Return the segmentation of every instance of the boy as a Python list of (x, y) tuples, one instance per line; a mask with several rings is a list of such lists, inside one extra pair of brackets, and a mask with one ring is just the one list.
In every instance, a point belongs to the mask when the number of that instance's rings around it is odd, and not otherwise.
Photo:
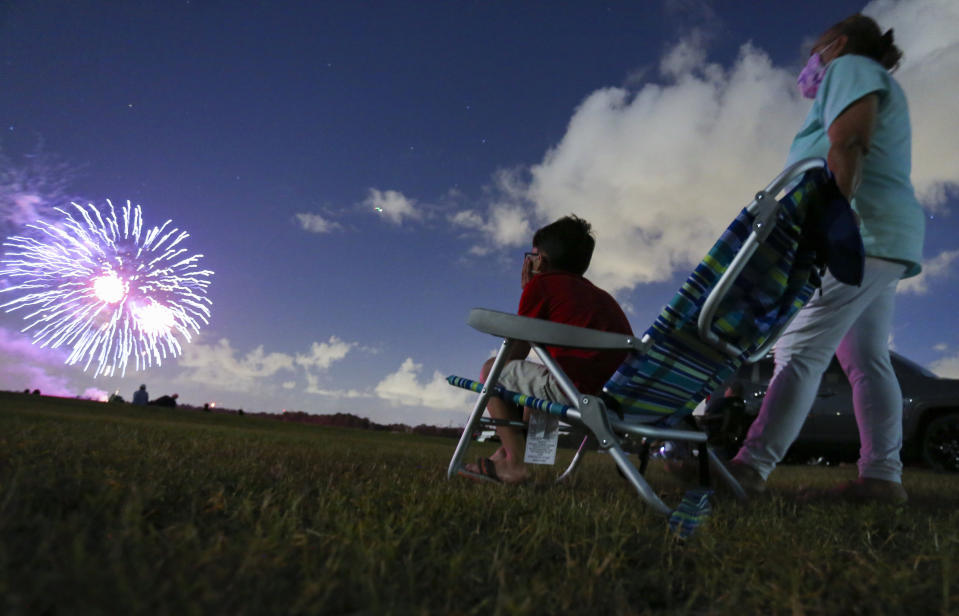
[[(533, 251), (525, 254), (521, 280), (523, 289), (518, 311), (519, 315), (605, 331), (633, 335), (629, 323), (620, 306), (607, 292), (595, 286), (583, 276), (589, 265), (595, 244), (589, 223), (575, 216), (566, 216), (536, 231), (532, 239)], [(583, 394), (597, 394), (625, 358), (626, 352), (602, 352), (589, 350), (549, 347), (548, 351)], [(544, 365), (524, 360), (531, 350), (529, 344), (521, 343), (515, 345), (498, 382), (506, 389), (561, 403), (569, 403)], [(480, 458), (475, 465), (466, 465), (466, 471), (506, 483), (519, 483), (527, 479), (527, 470), (523, 460), (525, 441), (520, 429), (501, 426), (496, 429), (503, 446), (489, 458)], [(497, 419), (519, 420), (523, 416), (520, 409), (498, 398), (491, 398), (487, 407), (490, 416)], [(490, 359), (483, 366), (481, 380), (486, 382), (494, 360)]]

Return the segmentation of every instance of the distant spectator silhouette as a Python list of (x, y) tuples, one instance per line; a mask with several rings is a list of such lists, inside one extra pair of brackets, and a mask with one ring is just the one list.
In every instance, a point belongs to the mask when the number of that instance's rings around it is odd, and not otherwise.
[(139, 389), (135, 391), (132, 397), (132, 404), (137, 405), (143, 406), (148, 404), (149, 400), (148, 392), (147, 392), (145, 384), (142, 384)]
[(154, 400), (149, 403), (150, 405), (168, 407), (176, 407), (176, 400), (179, 394), (175, 393), (172, 396), (166, 395), (160, 397)]

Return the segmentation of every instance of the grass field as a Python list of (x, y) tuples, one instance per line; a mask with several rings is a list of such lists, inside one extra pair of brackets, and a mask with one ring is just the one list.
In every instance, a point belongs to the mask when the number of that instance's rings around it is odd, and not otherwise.
[[(0, 614), (221, 614), (308, 613), (341, 614), (779, 613), (946, 614), (959, 612), (959, 477), (908, 469), (905, 483), (913, 500), (905, 510), (837, 504), (799, 505), (794, 497), (800, 485), (824, 486), (855, 475), (855, 468), (783, 467), (771, 479), (778, 496), (746, 506), (720, 500), (711, 519), (687, 542), (671, 537), (662, 518), (646, 510), (603, 455), (591, 455), (571, 486), (552, 485), (552, 469), (538, 470), (534, 484), (512, 489), (444, 478), (454, 440), (290, 424), (263, 419), (0, 393)], [(652, 464), (649, 481), (675, 504), (684, 487)], [(476, 445), (475, 453), (490, 452), (490, 446)]]

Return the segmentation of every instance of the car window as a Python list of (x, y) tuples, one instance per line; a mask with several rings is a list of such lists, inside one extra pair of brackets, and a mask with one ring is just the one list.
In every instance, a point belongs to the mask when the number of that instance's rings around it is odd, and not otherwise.
[(896, 366), (897, 370), (904, 367), (908, 370), (919, 373), (928, 378), (941, 378), (930, 370), (902, 356), (895, 353), (891, 353), (891, 357), (894, 364), (900, 364)]
[[(745, 366), (740, 372), (740, 378), (758, 385), (767, 386), (773, 376), (775, 364), (771, 354), (758, 362), (749, 366)], [(834, 356), (822, 379), (823, 384), (832, 385), (846, 383), (847, 379), (836, 357)]]

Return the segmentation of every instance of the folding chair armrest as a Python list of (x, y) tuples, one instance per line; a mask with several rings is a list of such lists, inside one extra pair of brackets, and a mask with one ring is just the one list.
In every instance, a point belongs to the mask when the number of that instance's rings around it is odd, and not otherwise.
[(474, 308), (470, 312), (467, 322), (473, 328), (485, 333), (504, 338), (526, 341), (532, 344), (599, 350), (629, 350), (644, 351), (647, 345), (638, 337), (573, 326), (486, 309)]

